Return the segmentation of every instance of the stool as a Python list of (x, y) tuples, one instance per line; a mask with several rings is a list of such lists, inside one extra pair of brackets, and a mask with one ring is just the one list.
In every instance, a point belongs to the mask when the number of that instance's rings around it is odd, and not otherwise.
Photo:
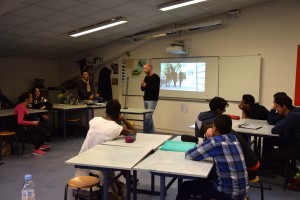
[(78, 135), (78, 129), (80, 128), (81, 120), (78, 118), (74, 118), (76, 119), (67, 119), (66, 122), (70, 125), (74, 125), (75, 127), (75, 132), (77, 138)]
[(97, 186), (101, 185), (100, 184), (99, 178), (92, 176), (79, 176), (74, 178), (73, 178), (69, 180), (65, 187), (65, 189), (64, 200), (67, 200), (68, 186), (72, 187), (73, 188), (77, 189), (76, 195), (75, 198), (77, 200), (79, 196), (78, 196), (80, 189), (85, 188), (90, 188), (90, 200), (92, 200), (93, 196), (92, 189), (92, 187)]
[[(259, 176), (257, 176), (253, 179), (248, 181), (250, 182), (248, 183), (259, 183), (261, 192), (261, 200), (264, 200), (264, 191), (262, 190), (264, 190), (262, 181), (261, 181)], [(249, 185), (252, 187), (257, 187), (255, 186)]]
[(7, 131), (0, 131), (0, 165), (3, 164), (2, 159), (2, 138), (6, 136), (9, 136), (17, 134), (15, 132)]

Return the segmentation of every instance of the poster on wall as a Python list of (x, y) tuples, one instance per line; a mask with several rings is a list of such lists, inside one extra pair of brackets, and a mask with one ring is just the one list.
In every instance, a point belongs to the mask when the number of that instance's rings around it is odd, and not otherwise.
[(131, 75), (132, 77), (136, 77), (140, 76), (143, 72), (143, 68), (145, 64), (150, 63), (150, 60), (146, 59), (126, 59), (125, 68), (129, 68), (133, 71), (131, 71)]

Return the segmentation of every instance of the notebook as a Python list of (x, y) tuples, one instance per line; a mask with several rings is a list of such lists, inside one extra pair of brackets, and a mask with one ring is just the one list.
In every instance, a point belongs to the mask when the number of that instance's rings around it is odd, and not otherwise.
[(190, 149), (194, 147), (195, 147), (196, 144), (192, 142), (187, 142), (177, 141), (167, 140), (162, 146), (160, 149), (161, 150), (170, 151), (181, 152), (185, 152)]
[(245, 123), (241, 124), (237, 127), (242, 128), (251, 129), (256, 130), (262, 128), (262, 126), (258, 125), (249, 124)]

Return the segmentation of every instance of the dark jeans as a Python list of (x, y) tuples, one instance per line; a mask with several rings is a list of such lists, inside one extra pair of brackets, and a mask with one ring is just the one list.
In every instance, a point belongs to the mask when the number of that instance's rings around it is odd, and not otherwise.
[[(197, 179), (199, 180), (191, 181), (186, 181), (182, 183), (180, 190), (179, 190), (177, 195), (176, 200), (189, 200), (191, 197), (191, 195), (196, 196), (201, 196), (201, 200), (209, 200), (213, 198), (220, 200), (229, 200), (231, 199), (231, 195), (219, 192), (218, 190), (213, 187), (212, 182), (207, 179)], [(245, 195), (241, 195), (236, 199), (239, 200), (243, 200)]]
[[(295, 160), (300, 158), (300, 147), (298, 146), (293, 146), (291, 141), (288, 138), (284, 137), (275, 137), (273, 138), (264, 138), (263, 145), (263, 151), (262, 160), (265, 165), (275, 170), (275, 172), (282, 176), (284, 176), (284, 172), (285, 162), (288, 160)], [(295, 165), (291, 165), (293, 166), (289, 166), (289, 170), (288, 175), (290, 178), (294, 176), (298, 171), (298, 167), (297, 169)], [(278, 148), (274, 149), (276, 145)]]
[(34, 125), (30, 125), (32, 126), (26, 126), (27, 131), (29, 134), (31, 138), (32, 136), (34, 144), (34, 149), (38, 150), (40, 146), (44, 144), (45, 139), (47, 132), (48, 131), (44, 128), (40, 126)]

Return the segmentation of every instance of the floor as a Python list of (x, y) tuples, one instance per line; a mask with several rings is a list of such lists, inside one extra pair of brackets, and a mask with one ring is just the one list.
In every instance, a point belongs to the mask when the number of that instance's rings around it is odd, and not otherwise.
[[(36, 199), (45, 200), (58, 200), (63, 199), (64, 193), (64, 187), (67, 180), (74, 176), (75, 170), (73, 166), (64, 164), (64, 161), (78, 154), (84, 138), (72, 138), (68, 137), (66, 142), (63, 142), (62, 138), (55, 138), (50, 144), (53, 148), (44, 156), (34, 156), (31, 154), (32, 146), (31, 144), (26, 144), (25, 154), (18, 158), (16, 154), (3, 157), (4, 164), (0, 166), (0, 200), (17, 200), (21, 198), (21, 190), (23, 183), (24, 174), (32, 174), (33, 180), (35, 184), (36, 195)], [(276, 200), (293, 200), (300, 199), (300, 193), (293, 191), (284, 191), (282, 188), (282, 183), (283, 181), (281, 177), (275, 178), (264, 178), (263, 181), (265, 185), (272, 185), (272, 191), (265, 190), (265, 199)], [(138, 172), (138, 177), (141, 181), (137, 188), (150, 189), (150, 174), (147, 172)], [(176, 181), (169, 190), (166, 199), (171, 200), (175, 199), (177, 192), (177, 185)], [(250, 188), (249, 193), (253, 200), (260, 199), (260, 190), (255, 188)], [(145, 200), (158, 200), (160, 196), (153, 196), (141, 194), (138, 194), (138, 199)], [(158, 190), (159, 184), (159, 179), (156, 177), (156, 190)], [(68, 199), (74, 199), (69, 191)]]

